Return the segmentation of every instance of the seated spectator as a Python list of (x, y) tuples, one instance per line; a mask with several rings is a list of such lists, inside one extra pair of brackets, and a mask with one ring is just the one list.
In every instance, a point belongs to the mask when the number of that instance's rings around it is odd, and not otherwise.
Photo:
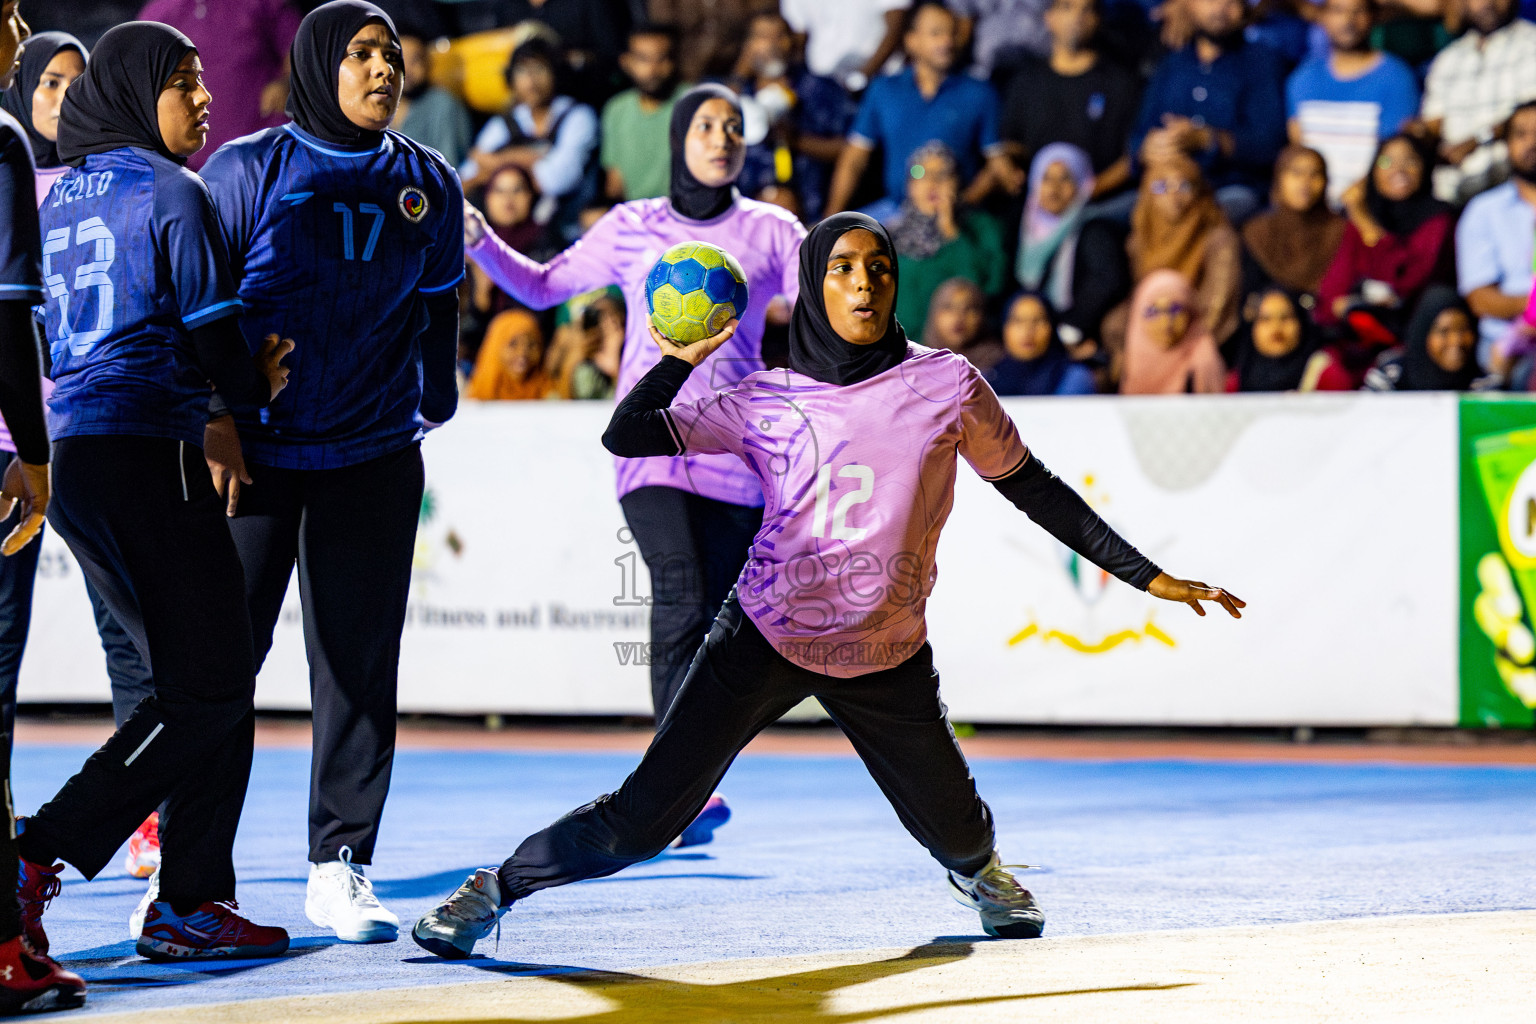
[(628, 24), (627, 11), (611, 0), (496, 0), (496, 21), (501, 27), (535, 21), (546, 27), (559, 44), (558, 57), (569, 73), (568, 94), (579, 102), (598, 107), (612, 92), (611, 85), (624, 44), (624, 32)]
[(1472, 389), (1479, 373), (1474, 354), (1477, 341), (1476, 321), (1465, 301), (1448, 285), (1435, 285), (1426, 290), (1405, 333), (1403, 346), (1385, 353), (1365, 376), (1365, 389), (1373, 391), (1466, 391)]
[(1089, 219), (1085, 208), (1096, 183), (1086, 153), (1067, 143), (1053, 143), (1040, 150), (1031, 164), (1028, 195), (1020, 230), (1019, 250), (1015, 268), (1017, 280), (1027, 291), (1044, 294), (1073, 345), (1098, 341), (1102, 319), (1130, 294), (1131, 282), (1123, 231), (1107, 219)]
[(510, 164), (529, 169), (541, 195), (541, 205), (535, 216), (564, 232), (572, 229), (579, 212), (597, 192), (595, 155), (598, 142), (598, 119), (590, 107), (556, 91), (563, 62), (549, 41), (536, 37), (516, 48), (506, 71), (515, 106), (505, 115), (493, 118), (482, 128), (460, 173), (467, 191), (482, 187), (494, 172)]
[(1004, 356), (1002, 344), (985, 336), (986, 320), (986, 297), (975, 283), (963, 278), (952, 278), (942, 283), (932, 294), (922, 336), (922, 344), (931, 348), (941, 348), (962, 355), (984, 373)]
[(788, 23), (778, 13), (765, 13), (753, 17), (735, 72), (725, 83), (742, 97), (745, 110), (757, 110), (767, 124), (767, 132), (762, 141), (749, 145), (738, 186), (746, 195), (757, 195), (772, 186), (786, 186), (795, 190), (800, 204), (796, 214), (818, 220), (825, 202), (829, 175), (841, 152), (856, 109), (846, 92), (832, 79), (814, 74), (794, 59), (794, 40)]
[(912, 155), (904, 204), (890, 223), (890, 234), (901, 261), (901, 282), (895, 312), (899, 321), (910, 324), (925, 323), (930, 297), (942, 282), (959, 276), (973, 282), (989, 297), (999, 295), (1004, 283), (1001, 231), (989, 215), (960, 204), (959, 183), (954, 157), (942, 143), (931, 143)]
[(1270, 282), (1290, 291), (1316, 296), (1324, 275), (1342, 241), (1345, 219), (1330, 210), (1325, 198), (1329, 180), (1324, 158), (1315, 150), (1294, 144), (1284, 149), (1277, 160), (1271, 209), (1250, 219), (1241, 230), (1246, 255), (1245, 268), (1250, 292)]
[(618, 61), (634, 87), (611, 98), (602, 110), (600, 163), (605, 173), (605, 195), (618, 202), (667, 195), (670, 179), (670, 149), (668, 132), (673, 103), (686, 87), (679, 82), (674, 54), (676, 43), (675, 30), (668, 26), (643, 23), (630, 31), (627, 50)]
[(400, 37), (403, 65), (403, 90), (392, 127), (400, 133), (439, 152), (451, 166), (459, 166), (468, 154), (472, 136), (472, 124), (467, 110), (452, 93), (432, 83), (428, 41), (402, 27)]
[[(866, 93), (834, 172), (825, 211), (828, 215), (845, 210), (876, 148), (884, 150), (884, 199), (865, 211), (883, 221), (897, 208), (905, 191), (907, 157), (928, 141), (946, 143), (956, 158), (959, 172), (967, 184), (967, 201), (978, 202), (998, 181), (1015, 192), (1023, 185), (1023, 176), (1007, 159), (997, 135), (997, 98), (991, 86), (952, 71), (957, 47), (955, 16), (935, 0), (924, 0), (914, 9), (910, 26), (903, 39), (910, 66), (898, 73), (875, 80)], [(985, 155), (987, 171), (980, 170)]]
[(1201, 393), (1219, 393), (1225, 390), (1226, 369), (1215, 341), (1200, 312), (1197, 294), (1188, 279), (1177, 271), (1165, 269), (1153, 272), (1140, 283), (1132, 297), (1120, 388), (1121, 394), (1134, 395)]
[(1329, 201), (1337, 206), (1345, 189), (1368, 174), (1370, 162), (1379, 143), (1395, 134), (1418, 114), (1419, 88), (1413, 71), (1397, 57), (1374, 50), (1371, 38), (1377, 0), (1325, 0), (1319, 19), (1330, 45), (1326, 55), (1315, 55), (1304, 61), (1291, 75), (1286, 84), (1286, 107), (1290, 140), (1320, 152), (1325, 160), (1330, 184)]
[[(494, 173), (486, 185), (482, 203), (488, 224), (497, 235), (515, 249), (537, 260), (548, 259), (560, 247), (546, 227), (534, 220), (533, 211), (538, 199), (538, 192), (529, 171), (516, 165), (509, 165)], [(489, 321), (501, 312), (521, 306), (497, 285), (472, 261), (467, 265), (470, 284), (468, 306), (461, 320), (461, 348), (470, 357), (476, 352)]]
[(1170, 161), (1147, 168), (1132, 216), (1132, 231), (1127, 244), (1133, 275), (1139, 283), (1158, 270), (1172, 269), (1194, 288), (1201, 329), (1223, 343), (1237, 327), (1241, 269), (1240, 244), (1194, 162), (1178, 155)]
[(1439, 155), (1446, 165), (1435, 172), (1434, 193), (1445, 201), (1459, 203), (1497, 183), (1508, 173), (1507, 152), (1496, 130), (1519, 104), (1536, 97), (1536, 24), (1516, 19), (1516, 0), (1464, 0), (1467, 32), (1439, 53), (1428, 70), (1421, 113), (1425, 128), (1439, 143)]
[(681, 40), (679, 63), (683, 79), (688, 82), (698, 82), (727, 75), (735, 65), (751, 19), (764, 13), (778, 13), (777, 0), (646, 0), (645, 6), (651, 19), (675, 26)]
[[(172, 25), (190, 38), (202, 55), (203, 81), (215, 99), (204, 146), (187, 160), (187, 167), (197, 171), (223, 143), (285, 122), (289, 85), (287, 58), (303, 15), (289, 0), (149, 0), (139, 12), (139, 19)], [(73, 24), (67, 28), (85, 35), (83, 25)]]
[(1336, 351), (1323, 345), (1319, 332), (1309, 313), (1298, 301), (1298, 296), (1279, 286), (1270, 286), (1250, 296), (1244, 324), (1237, 332), (1233, 367), (1227, 378), (1227, 392), (1352, 391), (1356, 385)]
[(1004, 358), (985, 374), (985, 378), (999, 396), (1083, 395), (1097, 393), (1092, 370), (1071, 358), (1059, 334), (1055, 315), (1045, 297), (1029, 292), (1017, 294), (1009, 304), (1003, 325)]
[(543, 367), (544, 343), (537, 319), (529, 311), (517, 309), (499, 313), (489, 324), (465, 392), (465, 397), (485, 401), (545, 399), (558, 396), (556, 383)]
[(1147, 87), (1129, 149), (1146, 165), (1165, 162), (1180, 154), (1195, 160), (1216, 192), (1217, 200), (1232, 223), (1240, 224), (1261, 207), (1276, 156), (1285, 139), (1283, 84), (1285, 76), (1278, 54), (1266, 47), (1246, 42), (1243, 32), (1247, 14), (1244, 0), (1186, 0), (1194, 31), (1193, 42), (1163, 58)]
[(1489, 367), (1490, 348), (1524, 310), (1533, 284), (1533, 262), (1536, 258), (1536, 101), (1528, 101), (1515, 109), (1504, 130), (1512, 175), (1509, 181), (1475, 197), (1467, 205), (1456, 227), (1455, 246), (1458, 288), (1480, 321), (1479, 366)]
[(558, 390), (561, 398), (580, 400), (612, 399), (624, 340), (626, 314), (621, 290), (604, 289), (581, 309), (578, 320), (559, 325), (545, 360), (546, 369), (559, 384)]
[(1052, 143), (1068, 143), (1087, 153), (1094, 173), (1093, 193), (1086, 198), (1097, 198), (1123, 189), (1130, 182), (1131, 166), (1127, 143), (1138, 113), (1140, 83), (1135, 73), (1101, 51), (1097, 42), (1103, 0), (1052, 0), (1045, 12), (1045, 24), (1050, 29), (1051, 45), (1048, 59), (1026, 59), (1006, 92), (1000, 119), (1000, 133), (1012, 158), (1027, 168), (1041, 150)]
[(1339, 324), (1349, 313), (1349, 323), (1362, 342), (1369, 345), (1390, 344), (1426, 286), (1454, 281), (1454, 211), (1431, 194), (1428, 170), (1432, 159), (1427, 145), (1403, 134), (1384, 142), (1378, 152), (1370, 175), (1345, 195), (1349, 221), (1338, 250), (1320, 282), (1316, 318), (1324, 326)]
[(1043, 17), (1050, 0), (947, 0), (947, 5), (960, 19), (961, 39), (970, 42), (972, 55), (971, 75), (983, 81), (1005, 75), (1028, 57), (1044, 57), (1051, 52), (1051, 40)]
[(796, 35), (811, 73), (834, 79), (851, 93), (860, 93), (878, 76), (899, 50), (912, 0), (781, 0), (780, 9)]

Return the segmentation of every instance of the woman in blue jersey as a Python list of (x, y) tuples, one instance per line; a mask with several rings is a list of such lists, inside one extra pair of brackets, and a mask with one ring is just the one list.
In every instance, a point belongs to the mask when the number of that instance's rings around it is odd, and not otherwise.
[(212, 202), (202, 181), (183, 166), (206, 136), (210, 97), (201, 84), (199, 57), (190, 40), (169, 26), (135, 21), (107, 32), (85, 74), (67, 90), (60, 118), (57, 147), (71, 170), (57, 182), (40, 212), (47, 333), (56, 388), (48, 401), (55, 491), (48, 519), (154, 669), (154, 692), (51, 801), (19, 824), (21, 917), (32, 946), (47, 950), (41, 912), (59, 889), (60, 859), (93, 878), (150, 811), (164, 803), (164, 858), (158, 896), (146, 907), (136, 949), (152, 958), (266, 956), (287, 950), (287, 932), (254, 924), (236, 913), (232, 847), (249, 776), (254, 726), (254, 672), (238, 557), (223, 521), (221, 500), (203, 468), (202, 443), (212, 383), (231, 405), (264, 407), (283, 388), (288, 371), (279, 364), (293, 343), (268, 337), (255, 360), (235, 324), (240, 305)]
[(424, 481), (420, 438), (456, 411), (457, 285), (464, 274), (462, 189), (454, 172), (436, 152), (388, 129), (402, 88), (400, 42), (388, 17), (371, 3), (334, 0), (305, 17), (292, 48), (291, 122), (224, 145), (202, 171), (221, 215), (244, 310), (240, 325), (253, 346), (268, 331), (303, 339), (292, 360), (296, 384), (268, 409), (214, 420), (208, 429), (210, 465), (229, 502), (230, 524), (244, 569), (258, 669), (268, 651), (285, 594), (297, 563), (311, 681), (314, 728), (306, 914), (347, 942), (393, 941), (399, 920), (375, 899), (361, 866), (371, 863), (393, 761), (399, 652)]

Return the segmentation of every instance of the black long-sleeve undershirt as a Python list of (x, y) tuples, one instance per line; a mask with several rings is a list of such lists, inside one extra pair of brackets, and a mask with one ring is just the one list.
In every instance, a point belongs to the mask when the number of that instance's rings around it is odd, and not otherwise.
[(1031, 452), (1018, 469), (1008, 476), (993, 482), (994, 486), (1033, 521), (1072, 550), (1133, 587), (1144, 591), (1161, 572), (1160, 568), (1116, 533), (1114, 529), (1091, 509), (1078, 493), (1048, 470)]
[(211, 401), (210, 418), (238, 409), (244, 411), (265, 407), (271, 400), (271, 386), (266, 376), (259, 368), (238, 325), (238, 317), (231, 316), (221, 318), (192, 329), (190, 333), (198, 366), (214, 385), (216, 397)]
[(38, 339), (31, 304), (23, 300), (0, 301), (0, 412), (9, 428), (19, 457), (23, 461), (37, 466), (49, 462), (49, 439), (44, 415), (40, 381), (41, 365)]
[(459, 322), (459, 301), (457, 288), (444, 293), (424, 296), (429, 321), (420, 336), (420, 349), (422, 356), (423, 384), (420, 415), (430, 423), (442, 424), (452, 417), (457, 410), (458, 394), (456, 371)]
[(692, 364), (669, 354), (648, 371), (617, 406), (602, 439), (603, 446), (614, 455), (629, 458), (659, 456), (675, 456), (683, 454), (670, 414), (666, 411), (693, 370)]

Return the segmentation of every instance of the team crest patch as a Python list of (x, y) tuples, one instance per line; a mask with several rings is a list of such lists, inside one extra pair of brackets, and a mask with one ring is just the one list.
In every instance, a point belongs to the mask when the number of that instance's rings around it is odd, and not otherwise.
[(398, 199), (398, 205), (403, 215), (413, 223), (419, 223), (425, 216), (429, 208), (428, 199), (422, 190), (413, 186), (409, 186), (401, 190)]

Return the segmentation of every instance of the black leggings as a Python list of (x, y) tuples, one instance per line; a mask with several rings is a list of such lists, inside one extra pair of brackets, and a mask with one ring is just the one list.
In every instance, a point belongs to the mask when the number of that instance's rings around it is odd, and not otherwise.
[(232, 847), (248, 784), (254, 735), (252, 646), (240, 563), (200, 447), (172, 440), (126, 436), (91, 436), (60, 439), (53, 448), (53, 496), (48, 521), (70, 548), (116, 620), (147, 654), (154, 670), (154, 690), (57, 795), (30, 818), (19, 843), (22, 856), (39, 864), (64, 859), (90, 878), (97, 874), (151, 811), (164, 802), (162, 896), (183, 905), (236, 898)]
[(945, 867), (969, 875), (986, 866), (996, 842), (991, 812), (981, 798), (946, 717), (928, 644), (897, 667), (845, 679), (820, 675), (789, 662), (775, 650), (732, 596), (722, 608), (674, 703), (639, 765), (618, 790), (576, 810), (524, 841), (498, 871), (507, 902), (538, 890), (610, 874), (659, 854), (695, 818), (739, 752), (755, 735), (805, 698), (815, 696), (850, 740), (909, 832)]
[(715, 616), (741, 572), (762, 521), (763, 507), (742, 506), (703, 497), (675, 487), (651, 486), (634, 490), (620, 499), (625, 517), (649, 571), (652, 589), (650, 670), (654, 713), (658, 722), (666, 715)]

